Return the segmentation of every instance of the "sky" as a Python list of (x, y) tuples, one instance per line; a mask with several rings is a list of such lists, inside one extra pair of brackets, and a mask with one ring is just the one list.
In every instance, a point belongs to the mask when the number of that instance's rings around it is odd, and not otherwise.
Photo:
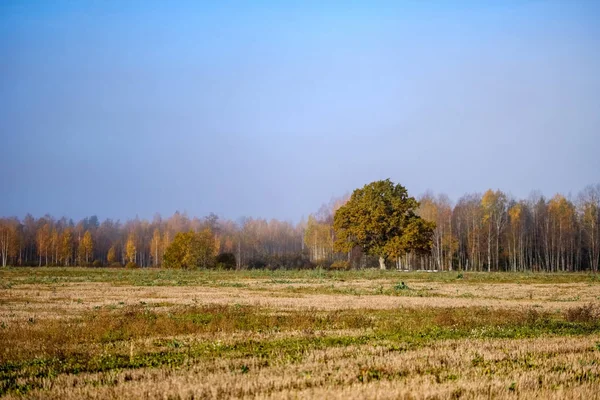
[(428, 190), (446, 194), (455, 201), (464, 194), (498, 188), (518, 198), (526, 198), (535, 189), (550, 197), (557, 192), (575, 195), (587, 185), (600, 182), (600, 2), (571, 0), (558, 1), (269, 1), (237, 2), (233, 1), (3, 0), (0, 4), (0, 215), (23, 217), (26, 213), (78, 219), (92, 215), (112, 219), (150, 218), (157, 212), (167, 217), (177, 210), (199, 217), (212, 212), (227, 218), (246, 216), (298, 221), (329, 201), (375, 180), (389, 178), (417, 196)]

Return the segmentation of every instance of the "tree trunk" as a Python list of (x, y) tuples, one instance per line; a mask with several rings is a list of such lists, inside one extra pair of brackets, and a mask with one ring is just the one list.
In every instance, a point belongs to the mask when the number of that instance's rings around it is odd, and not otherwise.
[(379, 258), (379, 262), (380, 268), (381, 270), (385, 270), (386, 268), (385, 262), (385, 258), (380, 256)]
[(491, 224), (490, 227), (488, 230), (487, 244), (488, 249), (487, 253), (487, 272), (490, 272), (491, 268)]

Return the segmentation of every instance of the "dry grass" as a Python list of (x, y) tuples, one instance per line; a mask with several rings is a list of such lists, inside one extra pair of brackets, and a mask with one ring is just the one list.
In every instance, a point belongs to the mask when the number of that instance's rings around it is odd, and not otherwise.
[[(414, 350), (394, 349), (384, 346), (357, 346), (333, 347), (306, 352), (299, 361), (291, 363), (281, 357), (268, 360), (258, 357), (249, 357), (233, 359), (218, 358), (196, 361), (177, 368), (152, 368), (73, 375), (61, 375), (51, 380), (46, 380), (41, 388), (28, 393), (29, 398), (56, 398), (69, 399), (92, 398), (280, 398), (409, 398), (413, 399), (484, 398), (531, 398), (556, 399), (573, 398), (594, 399), (599, 397), (600, 372), (596, 337), (577, 338), (544, 338), (521, 340), (444, 340)], [(11, 393), (7, 398), (18, 397)]]
[(52, 278), (49, 269), (40, 270), (0, 270), (0, 394), (10, 398), (320, 398), (599, 398), (600, 383), (600, 281), (594, 276), (574, 275), (571, 282), (564, 275), (546, 276), (475, 274), (456, 280), (456, 275), (416, 274), (401, 275), (377, 272), (324, 274), (311, 272), (267, 273), (137, 271), (62, 269)]
[(581, 283), (565, 284), (468, 284), (453, 282), (446, 283), (405, 281), (410, 289), (397, 292), (391, 282), (354, 281), (321, 283), (320, 281), (282, 284), (272, 284), (265, 282), (249, 282), (240, 287), (233, 286), (236, 282), (218, 282), (223, 286), (118, 286), (108, 283), (68, 283), (47, 285), (41, 284), (21, 284), (0, 291), (0, 320), (58, 317), (106, 306), (123, 304), (154, 303), (180, 305), (213, 304), (238, 304), (286, 309), (316, 309), (329, 310), (373, 308), (380, 309), (392, 309), (400, 307), (458, 307), (479, 306), (497, 308), (521, 308), (535, 306), (545, 310), (562, 310), (598, 301), (600, 297), (600, 284)]

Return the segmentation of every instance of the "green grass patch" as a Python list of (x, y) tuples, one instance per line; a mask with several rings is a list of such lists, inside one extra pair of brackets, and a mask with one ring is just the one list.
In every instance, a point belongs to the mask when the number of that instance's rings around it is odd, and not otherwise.
[(315, 280), (330, 281), (343, 281), (361, 279), (378, 279), (389, 280), (391, 286), (401, 281), (485, 283), (570, 283), (577, 282), (600, 283), (600, 275), (587, 273), (558, 273), (462, 272), (458, 273), (450, 271), (433, 273), (419, 272), (401, 272), (394, 270), (369, 269), (344, 271), (312, 270), (241, 270), (237, 271), (217, 270), (174, 270), (151, 268), (133, 269), (64, 267), (11, 267), (0, 269), (1, 289), (7, 289), (19, 284), (51, 284), (93, 282), (109, 282), (115, 284), (141, 286), (176, 286), (213, 285), (220, 282), (234, 282), (249, 279), (263, 279), (269, 283), (290, 283), (296, 280), (315, 282)]

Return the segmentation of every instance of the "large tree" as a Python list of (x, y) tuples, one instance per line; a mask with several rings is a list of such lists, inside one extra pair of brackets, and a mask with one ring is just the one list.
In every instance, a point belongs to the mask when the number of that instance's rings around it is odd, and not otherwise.
[(334, 217), (334, 227), (336, 238), (334, 245), (336, 250), (347, 252), (358, 246), (367, 254), (379, 257), (380, 268), (385, 270), (385, 260), (395, 258), (410, 252), (428, 253), (431, 249), (433, 231), (436, 223), (426, 221), (416, 214), (419, 204), (414, 198), (409, 196), (407, 191), (403, 186), (393, 183), (389, 179), (370, 183), (354, 191), (349, 201), (337, 210)]

